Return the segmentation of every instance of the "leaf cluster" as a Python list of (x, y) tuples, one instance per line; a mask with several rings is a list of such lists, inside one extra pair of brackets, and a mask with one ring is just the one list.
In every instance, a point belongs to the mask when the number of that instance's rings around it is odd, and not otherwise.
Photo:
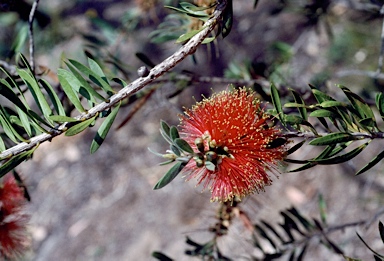
[(182, 170), (188, 163), (191, 159), (194, 152), (190, 145), (183, 139), (181, 139), (178, 130), (176, 126), (170, 126), (164, 121), (160, 121), (160, 132), (163, 138), (169, 143), (170, 147), (166, 154), (162, 154), (151, 151), (155, 154), (164, 158), (169, 159), (159, 165), (165, 165), (176, 161), (176, 163), (157, 183), (154, 187), (154, 189), (159, 189), (169, 184)]
[[(180, 7), (166, 6), (167, 8), (177, 12), (169, 14), (166, 18), (164, 22), (159, 25), (157, 30), (153, 31), (150, 35), (152, 43), (161, 43), (173, 40), (176, 40), (176, 43), (185, 43), (204, 29), (204, 23), (210, 18), (214, 8), (216, 7), (218, 3), (212, 0), (212, 4), (208, 6), (198, 6), (188, 2), (179, 2)], [(217, 35), (221, 35), (224, 37), (228, 36), (231, 30), (233, 21), (233, 11), (232, 0), (229, 0), (224, 10), (222, 21), (218, 29)], [(204, 39), (202, 43), (205, 44), (209, 43), (216, 39), (216, 36), (212, 36)]]
[[(291, 154), (303, 146), (308, 139), (308, 145), (325, 147), (319, 155), (313, 158), (305, 160), (286, 159), (287, 162), (303, 165), (300, 167), (289, 172), (304, 170), (319, 165), (324, 165), (339, 164), (350, 160), (355, 157), (362, 151), (375, 139), (380, 139), (384, 138), (383, 133), (379, 128), (372, 109), (370, 105), (361, 97), (344, 86), (338, 86), (343, 92), (349, 102), (339, 101), (316, 88), (310, 85), (315, 102), (306, 102), (297, 91), (290, 89), (294, 101), (282, 104), (279, 93), (275, 85), (271, 84), (271, 98), (275, 109), (270, 112), (276, 116), (288, 132), (293, 129), (291, 137), (304, 137), (305, 139), (292, 147), (287, 154)], [(356, 173), (361, 174), (376, 165), (384, 156), (384, 149), (365, 166)], [(376, 107), (383, 120), (383, 94), (379, 92), (376, 96)], [(350, 148), (358, 141), (365, 143), (359, 145), (355, 148)], [(320, 133), (320, 128), (323, 133)], [(345, 152), (346, 149), (350, 151)]]
[[(5, 77), (0, 80), (0, 94), (8, 101), (9, 106), (0, 105), (0, 124), (2, 128), (0, 135), (0, 151), (3, 152), (19, 143), (31, 143), (32, 139), (41, 134), (48, 134), (51, 138), (64, 132), (68, 136), (73, 136), (94, 125), (97, 118), (105, 117), (105, 121), (101, 125), (91, 145), (91, 153), (95, 152), (101, 145), (109, 131), (120, 107), (120, 103), (112, 109), (112, 105), (105, 112), (89, 114), (88, 110), (101, 103), (109, 103), (109, 97), (115, 93), (107, 77), (100, 66), (95, 60), (88, 58), (88, 67), (75, 60), (69, 60), (65, 63), (68, 69), (58, 69), (57, 77), (59, 85), (53, 86), (45, 79), (34, 74), (25, 56), (19, 55), (23, 67), (16, 69), (17, 75), (13, 75), (3, 68), (1, 69)], [(0, 177), (4, 175), (25, 160), (31, 157), (38, 144), (38, 142), (28, 150), (16, 155), (7, 155), (2, 158), (3, 162), (0, 168)], [(74, 109), (81, 115), (75, 117), (69, 116)], [(30, 105), (29, 94), (38, 109)]]
[[(309, 245), (314, 238), (318, 238), (320, 243), (337, 254), (343, 255), (343, 251), (333, 242), (329, 238), (326, 231), (326, 219), (319, 220), (314, 218), (307, 218), (296, 209), (293, 207), (279, 213), (283, 217), (283, 222), (278, 224), (278, 226), (274, 225), (264, 220), (261, 220), (254, 225), (255, 231), (252, 239), (254, 247), (258, 249), (263, 253), (263, 258), (260, 260), (273, 260), (281, 257), (284, 255), (288, 255), (290, 260), (305, 260), (304, 257)], [(266, 245), (261, 242), (263, 241), (267, 242), (269, 246), (275, 250), (273, 252), (265, 250)]]
[[(319, 199), (320, 213), (320, 219), (309, 218), (304, 215), (297, 209), (293, 207), (280, 212), (282, 222), (273, 225), (270, 221), (260, 220), (256, 223), (252, 225), (252, 235), (250, 241), (252, 245), (260, 254), (256, 256), (247, 256), (245, 253), (244, 257), (250, 260), (276, 260), (284, 256), (288, 258), (287, 260), (306, 260), (305, 256), (311, 244), (320, 244), (330, 250), (335, 254), (345, 257), (344, 251), (334, 242), (329, 237), (329, 233), (338, 229), (341, 230), (345, 226), (340, 226), (336, 229), (327, 225), (327, 218), (324, 201), (321, 196)], [(199, 243), (187, 237), (186, 242), (189, 248), (185, 253), (190, 256), (198, 257), (202, 260), (232, 260), (231, 258), (224, 255), (220, 250), (217, 244), (217, 238), (226, 235), (226, 233), (218, 235), (216, 230), (209, 230), (216, 235), (206, 243)], [(154, 252), (153, 256), (159, 260), (167, 261), (172, 259), (164, 254), (159, 252)]]

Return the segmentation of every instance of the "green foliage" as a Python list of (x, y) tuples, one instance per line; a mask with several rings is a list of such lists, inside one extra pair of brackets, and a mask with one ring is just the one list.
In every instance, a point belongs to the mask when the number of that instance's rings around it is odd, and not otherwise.
[(187, 163), (179, 161), (171, 167), (171, 169), (159, 180), (154, 187), (155, 190), (159, 189), (167, 185), (180, 173)]
[[(247, 225), (252, 231), (250, 238), (245, 240), (251, 243), (255, 249), (254, 253), (259, 253), (257, 256), (250, 253), (243, 253), (243, 258), (251, 260), (274, 260), (285, 256), (289, 260), (306, 260), (305, 255), (312, 244), (321, 245), (325, 247), (337, 256), (344, 256), (344, 252), (334, 241), (330, 239), (329, 234), (335, 230), (335, 228), (326, 224), (325, 219), (326, 213), (324, 200), (320, 197), (319, 202), (321, 221), (315, 218), (309, 218), (302, 214), (297, 208), (293, 207), (280, 212), (280, 223), (272, 224), (271, 221), (259, 220), (256, 223)], [(208, 229), (213, 235), (212, 239), (203, 243), (196, 242), (189, 237), (186, 238), (186, 243), (188, 247), (185, 253), (190, 256), (201, 258), (203, 260), (233, 260), (222, 254), (218, 244), (228, 234), (228, 230), (232, 220), (235, 216), (233, 212), (239, 211), (243, 216), (241, 220), (247, 219), (245, 214), (240, 210), (238, 201), (231, 206), (224, 203), (220, 206), (217, 218), (218, 222), (213, 226)], [(158, 252), (154, 252), (153, 256), (160, 260), (170, 257)], [(345, 229), (341, 225), (338, 230)]]
[(91, 154), (95, 153), (99, 148), (104, 141), (115, 119), (120, 108), (121, 102), (109, 113), (109, 114), (104, 121), (98, 130), (97, 133), (92, 142), (90, 150)]
[[(339, 164), (351, 160), (364, 150), (373, 139), (379, 138), (383, 138), (382, 132), (379, 128), (373, 112), (370, 106), (360, 96), (343, 86), (338, 86), (344, 93), (349, 102), (339, 101), (310, 85), (314, 97), (318, 103), (309, 103), (304, 100), (298, 92), (291, 90), (294, 102), (286, 102), (283, 107), (277, 87), (273, 83), (271, 86), (271, 97), (274, 108), (274, 114), (287, 129), (295, 129), (296, 133), (292, 136), (299, 136), (303, 137), (308, 136), (309, 141), (307, 145), (318, 146), (327, 146), (318, 156), (305, 160), (298, 160), (287, 158), (287, 162), (304, 165), (289, 172), (301, 171), (315, 166), (319, 164), (322, 165)], [(384, 156), (382, 153), (372, 159), (367, 165), (356, 173), (361, 174), (379, 163)], [(323, 130), (315, 129), (312, 124), (307, 121), (310, 119), (315, 119), (323, 126)], [(381, 97), (379, 93), (376, 97), (377, 110), (381, 111)], [(303, 145), (303, 141), (292, 147), (288, 154), (291, 154)], [(363, 140), (367, 141), (353, 149), (352, 144)], [(288, 115), (283, 108), (296, 109), (298, 114), (291, 110)], [(341, 154), (346, 148), (352, 148), (347, 152)], [(331, 127), (329, 123), (333, 123)]]
[[(176, 40), (176, 43), (184, 43), (200, 32), (205, 28), (202, 24), (210, 18), (210, 13), (217, 3), (210, 6), (197, 6), (188, 2), (179, 2), (180, 8), (171, 6), (165, 6), (168, 8), (178, 13), (174, 14), (170, 14), (166, 17), (164, 22), (160, 24), (157, 30), (153, 31), (150, 35), (153, 43), (161, 43), (172, 40)], [(222, 33), (223, 37), (228, 36), (232, 23), (232, 4), (228, 5), (224, 12), (224, 18), (222, 24)], [(202, 42), (205, 44), (212, 42), (217, 37), (211, 36), (213, 37), (208, 37)]]
[(175, 165), (158, 181), (154, 188), (155, 189), (159, 189), (165, 186), (171, 182), (182, 170), (188, 163), (191, 159), (194, 154), (194, 152), (190, 145), (185, 140), (181, 139), (178, 130), (176, 126), (169, 126), (166, 122), (161, 120), (160, 123), (160, 132), (163, 137), (170, 145), (170, 150), (168, 150), (166, 154), (162, 154), (150, 151), (159, 156), (168, 159), (168, 160), (159, 165), (165, 165), (177, 161)]

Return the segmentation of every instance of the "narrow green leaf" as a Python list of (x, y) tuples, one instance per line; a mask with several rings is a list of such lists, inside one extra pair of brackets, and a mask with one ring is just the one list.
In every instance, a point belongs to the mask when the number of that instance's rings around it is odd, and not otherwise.
[(303, 146), (306, 141), (307, 140), (302, 140), (302, 141), (296, 144), (287, 151), (287, 155), (289, 155), (293, 153)]
[(26, 67), (28, 72), (32, 75), (34, 75), (32, 71), (31, 65), (29, 64), (28, 59), (23, 55), (24, 54), (20, 52), (18, 55), (18, 56), (16, 60), (20, 60), (19, 59), (21, 60), (21, 64), (24, 65), (21, 67)]
[(254, 7), (255, 9), (257, 5), (259, 1), (259, 0), (255, 0), (253, 8)]
[(66, 78), (68, 75), (66, 70), (62, 69), (59, 68), (57, 74), (62, 87), (68, 98), (79, 112), (85, 112), (85, 110), (80, 101), (79, 98), (72, 88), (72, 86), (71, 86)]
[(274, 249), (277, 249), (277, 246), (273, 240), (260, 225), (256, 224), (254, 226), (259, 235), (267, 240), (271, 245)]
[(322, 109), (318, 109), (318, 110), (311, 112), (309, 116), (312, 117), (336, 117), (337, 115), (331, 111), (330, 110)]
[(309, 106), (305, 106), (307, 105), (296, 103), (290, 102), (285, 104), (284, 103), (284, 107), (289, 108), (305, 108)]
[(272, 149), (277, 148), (282, 146), (288, 142), (286, 138), (275, 138), (274, 140), (270, 141), (267, 145), (267, 149)]
[(28, 151), (20, 153), (19, 155), (12, 157), (3, 164), (1, 165), (0, 170), (0, 178), (7, 174), (7, 173), (11, 171), (21, 163), (25, 160), (29, 158), (33, 153), (37, 147), (36, 145), (36, 147)]
[(284, 119), (287, 124), (292, 125), (298, 125), (303, 123), (304, 121), (305, 120), (301, 117), (296, 115), (284, 115)]
[(284, 161), (289, 163), (298, 164), (305, 164), (311, 162), (308, 160), (303, 160), (291, 159), (285, 158)]
[(128, 85), (127, 82), (126, 83), (123, 79), (119, 78), (115, 78), (117, 77), (111, 79), (111, 80), (116, 83), (120, 85), (122, 86), (120, 87), (124, 87)]
[(13, 104), (15, 105), (28, 115), (29, 115), (29, 113), (28, 109), (29, 109), (28, 105), (21, 100), (18, 98), (21, 97), (25, 98), (21, 95), (19, 96), (14, 93), (12, 89), (6, 81), (2, 79), (0, 79), (0, 95), (4, 96), (7, 99)]
[(42, 79), (39, 80), (39, 81), (47, 93), (57, 113), (64, 116), (66, 115), (65, 110), (61, 102), (53, 88), (46, 80)]
[(202, 44), (207, 44), (212, 42), (217, 38), (215, 37), (206, 37), (202, 42)]
[(174, 145), (172, 144), (170, 145), (170, 149), (176, 156), (180, 157), (181, 155), (180, 149)]
[[(52, 115), (52, 111), (44, 95), (41, 90), (39, 85), (35, 78), (30, 75), (26, 70), (22, 69), (16, 69), (19, 75), (28, 87), (32, 94), (37, 104), (45, 117), (48, 121), (49, 116)], [(52, 122), (48, 122), (52, 125), (53, 126)]]
[[(15, 53), (16, 54), (21, 53), (23, 48), (24, 48), (26, 41), (28, 37), (28, 25), (26, 24), (23, 25), (18, 31), (16, 36), (12, 44), (11, 48), (11, 52), (8, 56), (9, 59), (11, 59)], [(5, 1), (5, 5), (7, 5), (6, 3)]]
[[(12, 89), (6, 81), (2, 79), (0, 79), (0, 95), (4, 96), (7, 99), (12, 103), (14, 104), (19, 108), (34, 121), (38, 121), (42, 123), (47, 126), (52, 127), (52, 124), (49, 123), (43, 119), (31, 110), (30, 109), (27, 103), (19, 99), (20, 96), (24, 101), (24, 97), (22, 94), (18, 95), (15, 94)], [(41, 131), (45, 131), (42, 127), (38, 127)], [(17, 88), (19, 88), (16, 83), (13, 84), (16, 84)], [(37, 126), (40, 126), (37, 124), (36, 122)]]
[(292, 89), (290, 89), (291, 92), (293, 96), (296, 103), (300, 105), (303, 105), (298, 108), (298, 109), (301, 116), (304, 120), (308, 120), (307, 110), (306, 109), (304, 100), (302, 98), (298, 92)]
[[(184, 13), (190, 16), (198, 18), (208, 17), (208, 14), (204, 11), (194, 11), (188, 8), (185, 8), (186, 6), (184, 5), (184, 9), (183, 7), (182, 9), (171, 6), (164, 6), (167, 8), (174, 10), (178, 12)], [(192, 5), (192, 4), (185, 2), (179, 3), (181, 4), (187, 4)]]
[(60, 115), (53, 115), (51, 116), (50, 117), (50, 118), (52, 121), (61, 123), (68, 122), (76, 122), (80, 121), (76, 119), (71, 117)]
[(350, 145), (353, 141), (348, 141), (350, 142), (341, 143), (334, 147), (330, 153), (327, 153), (329, 154), (325, 157), (331, 157), (336, 155), (342, 151)]
[(328, 145), (315, 159), (322, 159), (327, 157), (335, 150), (333, 149), (337, 146), (334, 144), (330, 144), (332, 145)]
[(95, 119), (95, 117), (88, 119), (78, 123), (71, 127), (65, 132), (65, 136), (73, 136), (83, 131), (89, 127)]
[(223, 13), (222, 27), (222, 31), (221, 33), (223, 37), (224, 38), (229, 35), (230, 32), (232, 28), (233, 22), (233, 2), (232, 0), (228, 0), (227, 3), (227, 5)]
[(156, 65), (146, 54), (141, 52), (138, 52), (135, 54), (138, 59), (148, 66), (152, 68), (156, 66)]
[(335, 101), (335, 99), (323, 92), (322, 92), (314, 87), (313, 85), (309, 85), (312, 90), (312, 92), (314, 95), (316, 99), (319, 103), (321, 103), (325, 101)]
[(335, 101), (331, 100), (333, 101), (325, 101), (320, 103), (319, 106), (323, 108), (338, 107), (347, 107), (347, 104), (343, 102)]
[(284, 116), (280, 99), (279, 93), (276, 87), (272, 82), (271, 84), (271, 96), (272, 102), (276, 110), (277, 114), (277, 115), (279, 119), (283, 125), (287, 125), (286, 124), (284, 121)]
[(326, 210), (327, 208), (326, 203), (322, 194), (319, 194), (318, 199), (319, 210), (322, 223), (325, 224), (327, 223), (327, 214)]
[(32, 137), (32, 131), (31, 126), (28, 115), (22, 111), (19, 107), (16, 107), (17, 112), (19, 116), (21, 123), (29, 137)]
[(104, 141), (113, 123), (120, 108), (121, 102), (111, 111), (111, 112), (106, 118), (98, 130), (96, 135), (93, 140), (90, 149), (90, 153), (92, 154), (98, 150), (98, 149)]
[(311, 222), (301, 214), (300, 213), (295, 207), (293, 207), (289, 209), (286, 210), (290, 213), (295, 217), (298, 219), (305, 229), (309, 231), (314, 227), (313, 224), (309, 223)]
[(6, 135), (10, 138), (13, 142), (18, 143), (21, 141), (24, 142), (28, 142), (28, 140), (24, 138), (16, 131), (12, 125), (13, 124), (9, 121), (10, 117), (6, 115), (6, 114), (3, 107), (1, 107), (0, 114), (0, 122)]
[(374, 115), (372, 110), (368, 104), (359, 96), (351, 91), (347, 88), (343, 86), (339, 85), (337, 86), (340, 88), (341, 88), (349, 100), (353, 107), (359, 114), (360, 118), (364, 119), (365, 118), (369, 118), (374, 120)]
[(88, 90), (87, 88), (83, 87), (83, 86), (77, 78), (70, 72), (66, 70), (62, 69), (60, 69), (60, 74), (64, 77), (71, 87), (74, 92), (80, 94), (87, 100), (93, 102), (91, 103), (96, 103), (95, 99)]
[(15, 115), (10, 115), (8, 119), (11, 124), (14, 125), (18, 125), (19, 127), (23, 127), (23, 126), (20, 119)]
[[(28, 110), (29, 115), (31, 115), (31, 118), (35, 119), (35, 120), (40, 122), (49, 127), (51, 128), (53, 127), (49, 124), (36, 113), (32, 110)], [(43, 132), (49, 133), (47, 132), (49, 131), (47, 131), (36, 122), (36, 126), (39, 126), (39, 129)]]
[(380, 220), (379, 222), (379, 226), (378, 224), (380, 236), (383, 243), (384, 243), (384, 226), (382, 222)]
[(294, 261), (295, 259), (296, 249), (293, 249), (291, 252), (290, 257), (289, 255), (288, 261)]
[(157, 152), (148, 147), (147, 149), (152, 153), (160, 157), (163, 157), (163, 154)]
[[(93, 88), (91, 86), (84, 78), (70, 63), (66, 63), (67, 66), (75, 77), (77, 78), (79, 85), (78, 91), (81, 92), (87, 92), (92, 96), (100, 100), (101, 101), (105, 101), (106, 99)], [(84, 89), (84, 91), (80, 91), (83, 89)], [(75, 81), (74, 83), (76, 83)]]
[[(102, 78), (104, 82), (108, 84), (109, 87), (109, 83), (106, 76), (105, 75), (102, 69), (98, 63), (94, 60), (90, 58), (88, 58), (88, 63), (89, 65), (91, 70)], [(112, 88), (111, 90), (113, 91)]]
[(356, 175), (359, 175), (365, 172), (370, 169), (378, 163), (384, 158), (384, 150), (383, 150), (366, 165), (357, 172)]
[(358, 123), (363, 127), (374, 127), (376, 124), (375, 120), (372, 118), (364, 118), (358, 121)]
[(175, 160), (172, 159), (161, 163), (159, 163), (160, 166), (167, 165), (175, 161)]
[(152, 254), (152, 258), (153, 257), (161, 261), (172, 261), (174, 260), (170, 258), (164, 254), (160, 252), (153, 252)]
[(178, 161), (158, 182), (154, 187), (154, 190), (160, 189), (168, 184), (179, 174), (181, 170), (185, 167), (186, 164), (187, 163)]
[[(114, 93), (113, 89), (111, 87), (108, 82), (107, 82), (95, 72), (90, 69), (77, 61), (69, 59), (69, 62), (76, 68), (81, 72), (86, 75), (89, 79), (100, 87), (109, 95), (113, 95)], [(90, 60), (94, 67), (95, 66), (96, 66), (94, 61), (90, 59)]]
[(306, 243), (303, 247), (301, 251), (296, 260), (297, 261), (302, 261), (306, 252), (308, 245), (308, 243)]
[(190, 145), (185, 140), (178, 138), (177, 137), (174, 141), (174, 144), (180, 149), (184, 151), (193, 154), (191, 153), (195, 153), (194, 152)]
[(15, 81), (12, 75), (9, 74), (4, 68), (0, 67), (0, 70), (5, 74), (7, 78), (6, 78), (7, 80), (4, 79), (0, 79), (0, 82), (7, 86), (13, 93), (13, 89), (7, 81), (8, 79), (11, 82), (14, 88), (18, 90), (18, 93), (21, 97), (24, 103), (25, 102), (26, 102), (25, 98), (21, 89), (20, 88), (20, 87)]
[(168, 136), (170, 136), (170, 127), (165, 121), (161, 120), (160, 123), (161, 131), (162, 129), (164, 133)]
[(197, 6), (193, 4), (186, 2), (180, 2), (180, 6), (185, 10), (189, 12), (199, 11), (195, 14), (206, 14), (206, 12), (200, 12), (200, 11), (204, 11), (209, 9), (213, 7), (215, 5), (209, 6)]
[(170, 134), (166, 134), (163, 129), (160, 129), (160, 133), (163, 137), (165, 140), (166, 141), (170, 144), (173, 144), (173, 142), (169, 135)]
[(376, 104), (377, 107), (379, 111), (382, 118), (384, 118), (384, 93), (382, 92), (381, 92), (377, 94), (375, 98)]
[(370, 251), (376, 255), (381, 258), (384, 258), (384, 256), (382, 255), (381, 255), (372, 249), (363, 239), (357, 232), (356, 233), (359, 238), (363, 243)]
[(170, 129), (170, 137), (172, 141), (173, 141), (178, 138), (180, 137), (179, 134), (177, 127), (173, 126), (171, 126)]
[(6, 147), (4, 142), (0, 134), (0, 152), (2, 152), (6, 150)]
[(341, 255), (345, 255), (344, 254), (343, 250), (339, 249), (341, 248), (339, 247), (334, 243), (324, 234), (323, 237), (327, 242), (329, 247), (337, 254)]
[(188, 40), (194, 36), (202, 30), (204, 28), (197, 30), (193, 30), (181, 35), (180, 36), (176, 41), (176, 43), (182, 43)]
[(324, 159), (315, 159), (314, 161), (319, 164), (321, 165), (325, 165), (338, 164), (348, 161), (353, 158), (357, 156), (361, 151), (365, 149), (368, 144), (369, 143), (364, 143), (366, 144), (363, 144), (351, 151), (342, 155), (330, 158)]
[(317, 165), (316, 163), (309, 162), (298, 168), (291, 170), (287, 171), (291, 173), (292, 172), (297, 172), (305, 170), (313, 167)]
[(270, 224), (263, 220), (259, 221), (267, 228), (280, 240), (283, 245), (285, 242), (284, 238), (273, 228)]
[[(28, 106), (25, 101), (24, 97), (22, 94), (19, 96), (16, 94), (14, 92), (12, 88), (9, 84), (5, 79), (0, 79), (0, 94), (10, 101), (11, 102), (20, 108), (25, 112), (27, 112), (27, 106)], [(23, 99), (23, 101), (19, 99), (21, 98), (18, 97), (22, 97)], [(19, 87), (18, 85), (15, 86)]]
[(346, 142), (348, 141), (360, 139), (348, 133), (332, 133), (325, 136), (317, 138), (308, 143), (311, 145), (319, 146), (328, 145)]

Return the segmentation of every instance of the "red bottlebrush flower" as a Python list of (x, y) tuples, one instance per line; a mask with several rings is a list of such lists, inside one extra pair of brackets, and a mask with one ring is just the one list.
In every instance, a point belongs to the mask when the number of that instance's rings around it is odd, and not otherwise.
[(26, 225), (28, 220), (28, 216), (24, 211), (24, 207), (26, 200), (24, 197), (24, 192), (18, 185), (13, 176), (7, 175), (0, 184), (0, 257), (4, 257), (8, 259), (12, 259), (18, 257), (26, 249)]
[(278, 128), (268, 126), (267, 121), (269, 116), (264, 113), (260, 102), (255, 97), (254, 93), (243, 89), (232, 91), (223, 91), (214, 95), (210, 98), (199, 102), (190, 109), (185, 111), (185, 115), (180, 116), (181, 135), (193, 148), (200, 151), (185, 167), (182, 171), (189, 176), (188, 180), (194, 177), (198, 178), (198, 184), (203, 184), (204, 189), (208, 187), (212, 192), (211, 201), (232, 201), (234, 197), (242, 198), (247, 195), (264, 189), (264, 187), (272, 183), (267, 171), (276, 170), (278, 164), (284, 157), (286, 153), (286, 146), (270, 146), (271, 142), (282, 136)]

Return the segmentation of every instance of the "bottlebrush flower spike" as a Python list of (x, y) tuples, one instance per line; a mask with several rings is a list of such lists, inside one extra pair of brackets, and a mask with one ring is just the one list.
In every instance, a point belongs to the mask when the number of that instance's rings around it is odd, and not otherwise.
[(24, 197), (24, 192), (18, 185), (14, 177), (9, 175), (8, 175), (3, 178), (3, 182), (0, 181), (0, 258), (12, 259), (16, 258), (22, 254), (26, 247), (26, 225), (28, 220), (28, 216), (24, 211), (24, 207), (26, 200)]
[(281, 131), (275, 127), (269, 127), (267, 123), (268, 116), (261, 107), (261, 103), (255, 98), (255, 94), (245, 88), (232, 91), (227, 90), (213, 95), (211, 98), (199, 102), (190, 109), (185, 111), (185, 115), (180, 115), (181, 137), (187, 141), (194, 150), (199, 151), (183, 170), (184, 175), (188, 176), (187, 180), (198, 178), (198, 185), (202, 184), (204, 188), (209, 188), (212, 194), (211, 201), (232, 201), (234, 197), (242, 198), (247, 195), (264, 189), (264, 187), (272, 183), (267, 171), (276, 171), (278, 163), (285, 157), (286, 149), (285, 145), (277, 146), (271, 146), (272, 142), (281, 137)]

